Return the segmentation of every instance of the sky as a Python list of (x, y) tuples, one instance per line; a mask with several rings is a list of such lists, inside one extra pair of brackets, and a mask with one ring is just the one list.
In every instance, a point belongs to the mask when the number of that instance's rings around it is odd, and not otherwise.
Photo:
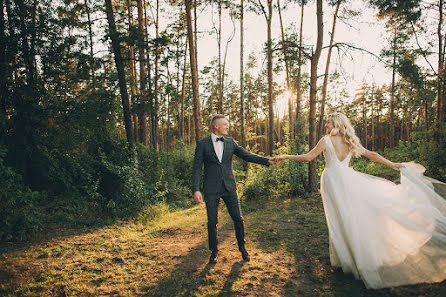
[[(335, 35), (335, 42), (345, 42), (367, 50), (378, 55), (381, 49), (386, 43), (385, 38), (386, 34), (383, 22), (376, 19), (376, 10), (370, 8), (364, 9), (363, 1), (352, 0), (349, 5), (350, 9), (362, 11), (361, 16), (341, 22), (338, 19)], [(351, 52), (347, 55), (333, 50), (330, 69), (339, 71), (343, 74), (341, 79), (349, 93), (354, 95), (355, 91), (362, 85), (363, 80), (374, 81), (379, 85), (387, 82), (391, 77), (383, 64), (371, 55), (360, 52)], [(261, 54), (266, 38), (266, 22), (263, 16), (248, 12), (245, 16), (245, 28), (244, 32), (245, 46), (245, 62), (250, 53), (254, 52), (259, 56), (259, 67), (266, 67), (266, 62)], [(228, 48), (227, 72), (232, 80), (239, 81), (240, 53), (240, 23), (236, 19), (236, 30), (235, 35)], [(316, 8), (314, 3), (309, 3), (304, 10), (304, 20), (303, 39), (305, 45), (315, 45), (317, 36)], [(200, 68), (209, 63), (215, 56), (217, 52), (217, 43), (215, 35), (201, 34), (198, 46), (198, 59)], [(289, 5), (282, 13), (282, 17), (285, 28), (293, 25), (297, 32), (300, 21), (301, 8), (297, 5)], [(328, 45), (330, 37), (329, 32), (331, 32), (334, 9), (324, 3), (324, 46)], [(199, 18), (199, 25), (200, 29), (208, 31), (213, 27), (211, 14), (208, 9), (207, 13), (202, 13)], [(279, 18), (277, 10), (273, 13), (272, 36), (277, 39), (281, 38)], [(233, 25), (229, 17), (225, 17), (223, 28), (223, 40), (226, 40), (233, 30)], [(283, 114), (287, 109), (287, 96), (279, 96), (276, 104), (279, 110), (279, 114)], [(319, 64), (319, 74), (323, 73), (325, 68), (327, 49), (322, 52)], [(285, 78), (284, 74), (274, 77), (275, 82), (285, 85)], [(309, 61), (304, 71), (310, 72)], [(217, 14), (213, 20), (217, 23)], [(317, 81), (321, 84), (323, 79), (321, 78)], [(341, 16), (343, 9), (341, 5)]]
[[(377, 18), (377, 9), (368, 5), (368, 0), (347, 0), (347, 4), (341, 5), (339, 16), (344, 18), (338, 19), (334, 40), (338, 43), (347, 43), (379, 56), (382, 49), (388, 46), (389, 33), (385, 30), (385, 21)], [(379, 86), (391, 83), (391, 69), (387, 68), (376, 56), (362, 51), (339, 52), (333, 49), (330, 67), (330, 73), (336, 71), (342, 75), (336, 85), (329, 85), (328, 89), (346, 90), (352, 100), (364, 81)], [(218, 18), (216, 5), (207, 4), (205, 8), (199, 7), (198, 12), (198, 29), (199, 33), (198, 44), (198, 65), (200, 70), (209, 65), (210, 61), (217, 57), (218, 51), (217, 41), (215, 32), (212, 28), (217, 25)], [(265, 56), (262, 52), (267, 38), (266, 23), (264, 15), (257, 15), (246, 10), (244, 20), (244, 30), (245, 64), (248, 59), (249, 54), (254, 53), (258, 57), (259, 71), (266, 67)], [(231, 34), (235, 35), (229, 44), (225, 72), (237, 84), (240, 78), (240, 24), (238, 20), (231, 21), (227, 11), (223, 11), (222, 41), (223, 45)], [(305, 6), (304, 18), (303, 43), (307, 46), (314, 46), (317, 38), (316, 9), (315, 0)], [(286, 31), (299, 31), (301, 7), (294, 3), (282, 10), (282, 17), (284, 25)], [(324, 5), (323, 10), (324, 33), (323, 46), (328, 46), (333, 19), (334, 7), (330, 7), (327, 1), (323, 1)], [(428, 12), (424, 9), (423, 14), (429, 16), (430, 20), (426, 24), (434, 27), (430, 28), (428, 38), (435, 40), (436, 25), (437, 11)], [(277, 40), (281, 39), (281, 33), (278, 13), (276, 8), (273, 13), (272, 36)], [(168, 6), (161, 12), (160, 23), (160, 31), (173, 21), (170, 16), (172, 7)], [(288, 108), (288, 98), (284, 95), (276, 97), (276, 107), (280, 115), (284, 114)], [(324, 49), (320, 58), (318, 74), (324, 74), (328, 49)], [(423, 48), (433, 47), (434, 52), (436, 44), (429, 44), (425, 34), (419, 34), (419, 42)], [(276, 83), (285, 86), (285, 71), (278, 75), (273, 78)], [(357, 17), (346, 17), (345, 9), (361, 12)], [(302, 71), (310, 73), (310, 65), (309, 60)], [(418, 64), (425, 68), (429, 68), (427, 63), (420, 59)], [(430, 57), (431, 65), (435, 65), (436, 54)], [(435, 2), (435, 0), (424, 0), (424, 5)], [(318, 80), (318, 87), (322, 84), (323, 80), (321, 76)], [(245, 0), (245, 9), (248, 4), (249, 0)], [(287, 1), (281, 0), (282, 6)]]
[[(341, 6), (339, 15), (344, 16), (346, 8), (360, 12), (360, 16), (347, 18), (342, 21), (338, 20), (335, 33), (335, 42), (348, 43), (379, 56), (382, 48), (387, 46), (389, 33), (386, 32), (384, 20), (377, 20), (377, 9), (366, 4), (365, 0), (349, 0), (347, 5)], [(342, 74), (339, 85), (329, 87), (345, 88), (353, 100), (356, 90), (360, 88), (364, 81), (378, 85), (389, 84), (391, 80), (391, 71), (373, 55), (360, 51), (351, 51), (344, 53), (334, 50), (331, 59), (330, 72), (336, 70)], [(255, 52), (259, 59), (259, 67), (266, 67), (266, 61), (261, 53), (266, 39), (266, 22), (263, 15), (257, 15), (252, 12), (246, 12), (244, 22), (245, 63), (250, 53)], [(215, 34), (207, 34), (212, 31), (213, 23), (211, 8), (209, 7), (200, 14), (198, 20), (200, 35), (198, 43), (198, 62), (200, 70), (217, 56), (217, 42)], [(239, 81), (240, 65), (240, 26), (239, 21), (235, 19), (235, 35), (228, 48), (227, 71), (229, 77), (235, 81)], [(316, 9), (315, 1), (311, 1), (305, 8), (304, 17), (303, 41), (305, 45), (315, 45), (317, 36)], [(297, 32), (300, 21), (300, 6), (292, 4), (282, 11), (282, 17), (285, 29), (293, 25)], [(328, 46), (332, 25), (334, 9), (324, 1), (324, 36), (323, 45)], [(234, 26), (228, 15), (224, 13), (222, 40), (224, 44), (228, 37), (233, 33)], [(273, 14), (272, 31), (273, 38), (280, 39), (281, 35), (278, 11), (274, 10)], [(287, 110), (287, 96), (279, 96), (276, 103), (280, 115)], [(327, 48), (322, 53), (319, 63), (319, 75), (324, 72), (326, 61)], [(274, 81), (285, 86), (285, 73), (274, 77)], [(218, 22), (216, 6), (214, 7), (214, 23)], [(304, 71), (310, 72), (309, 61)], [(323, 78), (318, 79), (318, 85), (322, 84)], [(281, 5), (286, 1), (282, 0)], [(427, 46), (426, 42), (423, 46)]]

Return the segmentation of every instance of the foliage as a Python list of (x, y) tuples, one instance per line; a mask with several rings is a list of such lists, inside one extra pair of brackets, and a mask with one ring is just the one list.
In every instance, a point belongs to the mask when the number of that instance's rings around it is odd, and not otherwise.
[(0, 188), (2, 189), (0, 193), (0, 240), (3, 241), (14, 239), (24, 239), (28, 233), (32, 233), (41, 230), (41, 217), (38, 208), (39, 201), (42, 196), (40, 193), (30, 190), (23, 182), (22, 176), (14, 169), (4, 164), (4, 159), (6, 152), (4, 145), (0, 143)]

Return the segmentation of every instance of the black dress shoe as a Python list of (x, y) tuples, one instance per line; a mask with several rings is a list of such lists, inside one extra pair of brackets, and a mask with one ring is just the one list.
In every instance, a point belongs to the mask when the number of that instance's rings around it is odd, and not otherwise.
[(250, 260), (250, 256), (248, 252), (247, 252), (245, 248), (241, 249), (240, 250), (240, 251), (242, 255), (243, 260), (249, 262)]
[(217, 252), (212, 252), (210, 257), (209, 260), (209, 264), (216, 264), (217, 262), (217, 254), (218, 256)]

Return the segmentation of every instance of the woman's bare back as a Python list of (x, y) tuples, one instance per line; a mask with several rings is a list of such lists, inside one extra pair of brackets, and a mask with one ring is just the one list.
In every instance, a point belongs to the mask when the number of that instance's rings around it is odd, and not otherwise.
[(339, 161), (343, 161), (348, 155), (350, 151), (350, 149), (348, 145), (343, 139), (341, 136), (337, 135), (333, 136), (329, 136), (333, 144), (336, 155)]

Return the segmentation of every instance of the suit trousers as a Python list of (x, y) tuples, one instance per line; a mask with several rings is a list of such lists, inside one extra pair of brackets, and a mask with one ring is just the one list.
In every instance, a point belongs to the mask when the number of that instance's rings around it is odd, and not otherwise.
[(243, 249), (245, 244), (244, 235), (244, 220), (241, 214), (240, 202), (236, 191), (228, 191), (222, 182), (218, 193), (214, 194), (210, 194), (206, 195), (205, 199), (207, 212), (208, 224), (207, 223), (208, 233), (209, 249), (213, 252), (218, 252), (217, 230), (218, 216), (218, 209), (221, 198), (225, 202), (228, 212), (232, 219), (234, 223), (235, 232), (239, 249)]

